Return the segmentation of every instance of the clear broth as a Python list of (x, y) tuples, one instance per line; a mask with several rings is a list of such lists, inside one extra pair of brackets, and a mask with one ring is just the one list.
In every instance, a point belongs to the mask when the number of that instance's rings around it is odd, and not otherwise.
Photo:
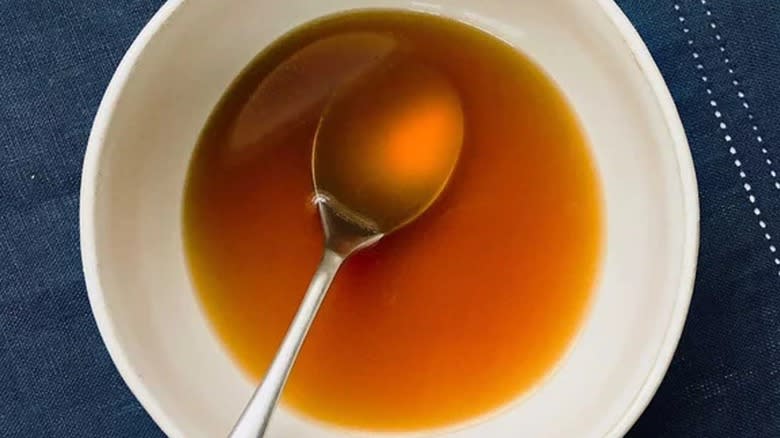
[[(254, 59), (225, 93), (205, 127), (191, 162), (184, 204), (184, 236), (189, 267), (202, 308), (230, 354), (254, 381), (261, 379), (294, 314), (322, 253), (322, 233), (312, 200), (311, 145), (323, 100), (310, 99), (309, 88), (294, 85), (337, 76), (360, 49), (369, 54), (374, 48), (350, 44), (332, 45), (330, 55), (307, 61), (305, 70), (291, 68), (268, 93), (271, 72), (309, 45), (333, 36), (366, 33), (387, 37), (445, 75), (459, 91), (465, 118), (464, 141), (457, 169), (442, 197), (417, 221), (349, 260), (335, 281), (310, 332), (283, 395), (283, 403), (304, 416), (350, 428), (392, 431), (418, 430), (446, 426), (485, 414), (514, 400), (538, 383), (564, 355), (585, 316), (598, 270), (603, 234), (599, 183), (585, 137), (570, 106), (550, 79), (522, 53), (491, 35), (464, 24), (431, 15), (396, 11), (362, 11), (324, 18), (291, 31)], [(269, 128), (262, 122), (287, 113)], [(262, 108), (257, 106), (258, 92), (265, 98)]]

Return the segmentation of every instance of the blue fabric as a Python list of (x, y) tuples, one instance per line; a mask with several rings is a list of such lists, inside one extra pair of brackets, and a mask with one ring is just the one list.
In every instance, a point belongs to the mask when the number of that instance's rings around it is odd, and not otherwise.
[[(0, 5), (0, 437), (154, 437), (162, 435), (124, 385), (110, 361), (91, 316), (81, 271), (77, 214), (80, 170), (89, 128), (103, 92), (116, 65), (138, 31), (162, 3), (158, 0), (1, 0)], [(780, 172), (780, 86), (780, 3), (776, 0), (619, 0), (621, 6), (647, 42), (673, 93), (690, 140), (700, 185), (702, 238), (697, 282), (689, 319), (674, 361), (654, 400), (629, 435), (633, 437), (780, 437), (780, 179), (775, 172)]]

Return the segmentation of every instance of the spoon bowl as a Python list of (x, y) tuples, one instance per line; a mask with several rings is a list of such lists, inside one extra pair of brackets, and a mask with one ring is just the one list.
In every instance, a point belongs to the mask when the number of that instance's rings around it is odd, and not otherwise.
[(457, 163), (463, 138), (463, 116), (459, 95), (450, 82), (435, 70), (422, 63), (396, 55), (351, 83), (348, 91), (334, 96), (322, 116), (315, 138), (312, 167), (315, 190), (319, 201), (333, 204), (341, 214), (349, 214), (350, 220), (385, 234), (404, 226), (418, 217), (432, 204), (444, 189)]

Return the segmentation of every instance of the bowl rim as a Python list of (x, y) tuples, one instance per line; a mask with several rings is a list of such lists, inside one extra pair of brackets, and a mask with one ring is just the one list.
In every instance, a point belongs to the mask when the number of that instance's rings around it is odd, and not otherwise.
[[(590, 0), (605, 13), (631, 52), (636, 63), (652, 92), (662, 114), (675, 155), (682, 192), (684, 220), (684, 240), (680, 274), (675, 303), (664, 336), (653, 365), (633, 399), (626, 407), (620, 418), (606, 433), (606, 437), (619, 437), (624, 435), (638, 419), (653, 397), (668, 369), (682, 333), (693, 292), (699, 246), (699, 202), (696, 175), (685, 131), (670, 92), (651, 54), (633, 25), (613, 0)], [(135, 370), (116, 337), (115, 326), (104, 298), (97, 259), (94, 202), (105, 138), (120, 96), (139, 58), (147, 45), (170, 18), (188, 0), (169, 0), (162, 5), (142, 29), (124, 54), (105, 91), (95, 116), (88, 140), (82, 168), (79, 206), (80, 248), (84, 278), (91, 309), (103, 342), (116, 368), (131, 392), (167, 436), (185, 436), (174, 421), (168, 416)]]

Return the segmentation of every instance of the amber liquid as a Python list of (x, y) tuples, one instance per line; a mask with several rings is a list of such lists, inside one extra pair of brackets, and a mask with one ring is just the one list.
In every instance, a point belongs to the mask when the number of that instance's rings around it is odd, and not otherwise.
[(320, 223), (312, 203), (311, 146), (323, 100), (311, 99), (312, 83), (342, 73), (355, 51), (376, 49), (362, 43), (327, 46), (332, 53), (301, 64), (307, 68), (276, 68), (302, 49), (327, 37), (365, 32), (392, 38), (400, 48), (445, 75), (460, 93), (464, 119), (464, 141), (458, 165), (442, 197), (418, 220), (349, 260), (338, 275), (304, 345), (283, 395), (283, 402), (301, 415), (341, 426), (377, 430), (415, 430), (445, 426), (478, 417), (516, 400), (541, 380), (565, 354), (586, 313), (598, 269), (603, 235), (599, 184), (584, 135), (570, 107), (548, 77), (517, 50), (487, 34), (463, 24), (428, 15), (374, 10), (329, 17), (291, 32), (257, 57), (230, 87), (205, 127), (191, 164), (184, 207), (185, 243), (191, 274), (206, 315), (231, 355), (255, 382), (262, 377), (299, 304), (323, 251)]

